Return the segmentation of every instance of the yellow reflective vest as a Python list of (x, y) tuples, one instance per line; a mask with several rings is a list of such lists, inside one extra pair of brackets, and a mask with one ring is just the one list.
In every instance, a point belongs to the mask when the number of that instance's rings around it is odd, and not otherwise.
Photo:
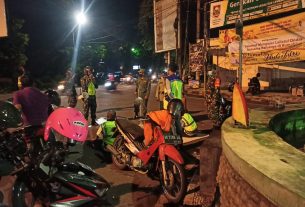
[(197, 125), (193, 118), (189, 113), (185, 113), (182, 117), (183, 128), (184, 128), (185, 132), (191, 132), (189, 133), (193, 132), (197, 129)]

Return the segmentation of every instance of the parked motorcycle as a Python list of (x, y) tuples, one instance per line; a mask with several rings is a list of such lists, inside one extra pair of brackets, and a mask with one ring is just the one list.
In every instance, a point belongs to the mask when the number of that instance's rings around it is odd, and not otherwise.
[(170, 202), (177, 203), (183, 199), (186, 191), (186, 181), (184, 169), (183, 167), (184, 161), (180, 153), (175, 146), (181, 145), (182, 143), (181, 131), (179, 131), (180, 119), (175, 116), (178, 114), (183, 107), (181, 100), (171, 114), (172, 120), (169, 132), (166, 132), (161, 129), (162, 126), (158, 125), (155, 119), (149, 117), (146, 121), (152, 124), (152, 129), (154, 141), (151, 145), (145, 147), (144, 140), (144, 130), (136, 124), (126, 119), (116, 119), (117, 132), (118, 134), (115, 139), (113, 145), (106, 145), (106, 148), (111, 152), (113, 164), (122, 170), (127, 167), (139, 173), (146, 174), (155, 179), (159, 179), (165, 196)]
[(213, 100), (213, 105), (214, 103), (213, 110), (214, 108), (213, 113), (214, 113), (212, 117), (213, 121), (215, 127), (220, 127), (225, 120), (232, 115), (232, 102), (224, 98), (221, 94), (219, 89), (216, 89), (215, 94), (215, 100)]
[[(65, 163), (65, 157), (69, 152), (68, 147), (73, 144), (75, 140), (67, 138), (59, 137), (53, 129), (49, 129), (49, 135), (45, 141), (41, 140), (42, 145), (38, 151), (37, 145), (31, 145), (32, 141), (38, 137), (28, 137), (31, 133), (24, 133), (33, 127), (22, 128), (12, 132), (7, 132), (7, 128), (16, 127), (16, 121), (12, 118), (0, 119), (0, 165), (6, 166), (5, 170), (0, 170), (0, 176), (9, 175), (13, 175), (17, 176), (13, 189), (12, 201), (13, 207), (21, 207), (32, 206), (38, 201), (47, 206), (69, 206), (73, 207), (80, 206), (99, 206), (105, 203), (104, 196), (110, 186), (106, 180), (97, 174), (88, 166), (79, 162), (71, 162)], [(14, 111), (14, 106), (8, 103), (4, 103), (0, 102), (0, 110), (8, 112), (6, 117), (17, 117), (19, 112)], [(57, 108), (58, 112), (54, 111), (50, 117), (58, 115), (57, 113), (63, 114), (61, 110)], [(41, 134), (37, 134), (40, 130), (33, 130), (32, 136), (42, 136)], [(77, 124), (81, 125), (81, 121), (76, 123), (73, 121), (71, 125)], [(64, 123), (58, 122), (63, 127), (65, 127)], [(31, 146), (37, 149), (31, 150)]]
[(248, 91), (245, 93), (251, 93), (252, 95), (256, 95), (260, 93), (260, 85), (259, 81), (257, 77), (252, 77), (254, 78), (251, 78), (249, 83), (248, 84)]

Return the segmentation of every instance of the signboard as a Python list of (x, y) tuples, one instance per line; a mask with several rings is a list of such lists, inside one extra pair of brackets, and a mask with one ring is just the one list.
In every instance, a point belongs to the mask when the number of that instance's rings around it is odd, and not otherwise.
[(137, 70), (140, 69), (140, 65), (133, 65), (133, 70)]
[(6, 20), (5, 5), (4, 0), (0, 0), (0, 37), (6, 37), (7, 35), (7, 27)]
[[(263, 63), (266, 64), (286, 62), (292, 62), (305, 60), (305, 12), (278, 19), (244, 27), (243, 40), (243, 64), (259, 64)], [(234, 29), (228, 30), (220, 30), (219, 41), (222, 46), (226, 46), (230, 55), (230, 60), (233, 65), (239, 63), (239, 42)]]
[(279, 50), (274, 50), (265, 52), (251, 53), (244, 53), (243, 56), (243, 62), (245, 65), (262, 64), (271, 64), (278, 63), (291, 62), (295, 62), (305, 60), (305, 53), (304, 49), (292, 48), (293, 49), (288, 48), (287, 49)]
[(201, 39), (200, 41), (194, 44), (190, 44), (189, 47), (189, 68), (191, 72), (203, 71), (204, 67), (204, 61), (203, 63), (204, 57), (204, 51), (203, 53), (204, 45), (204, 41)]
[[(243, 0), (243, 20), (245, 21), (275, 14), (291, 11), (296, 9), (305, 8), (305, 0)], [(239, 16), (239, 11), (240, 7), (239, 4), (240, 0), (225, 0), (215, 3), (211, 3), (210, 8), (210, 28), (215, 28), (220, 27), (226, 25), (235, 23)]]
[[(155, 52), (161, 52), (168, 51), (176, 49), (176, 41), (179, 36), (179, 32), (177, 32), (178, 36), (178, 37), (176, 37), (175, 28), (174, 29), (175, 22), (177, 15), (177, 0), (154, 0), (154, 26), (155, 48)], [(178, 49), (180, 45), (177, 45)], [(176, 29), (179, 31), (179, 28)], [(178, 23), (177, 26), (178, 27)], [(179, 40), (178, 43), (179, 44)]]

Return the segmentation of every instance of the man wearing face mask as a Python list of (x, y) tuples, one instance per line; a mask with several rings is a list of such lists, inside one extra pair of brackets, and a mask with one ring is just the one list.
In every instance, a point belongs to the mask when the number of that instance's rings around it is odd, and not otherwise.
[[(143, 102), (143, 114), (141, 115), (145, 116), (147, 112), (147, 106), (148, 100), (150, 93), (151, 86), (151, 82), (148, 77), (145, 76), (145, 71), (144, 69), (140, 69), (139, 72), (139, 76), (136, 83), (136, 88), (135, 95), (138, 97), (142, 98)], [(136, 119), (139, 115), (139, 112), (135, 106), (135, 117)]]

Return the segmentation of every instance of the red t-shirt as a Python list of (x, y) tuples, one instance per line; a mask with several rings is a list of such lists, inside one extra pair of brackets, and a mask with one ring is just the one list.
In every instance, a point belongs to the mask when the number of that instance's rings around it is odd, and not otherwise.
[(48, 111), (49, 101), (47, 96), (41, 92), (36, 88), (31, 87), (27, 87), (14, 93), (13, 101), (14, 105), (20, 104), (22, 108), (22, 113), (24, 124), (25, 125), (39, 125), (43, 122), (45, 122), (48, 116)]

